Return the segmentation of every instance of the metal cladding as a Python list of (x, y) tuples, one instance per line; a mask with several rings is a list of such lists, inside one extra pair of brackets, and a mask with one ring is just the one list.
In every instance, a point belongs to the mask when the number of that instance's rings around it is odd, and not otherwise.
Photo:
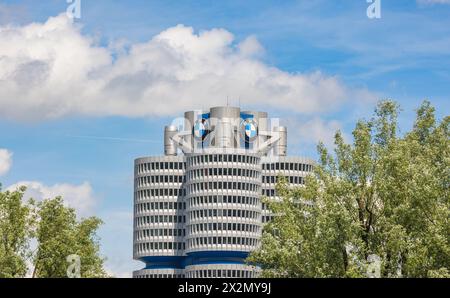
[(164, 138), (164, 147), (165, 155), (168, 156), (176, 156), (177, 154), (177, 148), (172, 138), (174, 136), (178, 133), (178, 130), (176, 126), (167, 126), (165, 127)]
[[(189, 112), (185, 112), (184, 117), (185, 119), (184, 124), (185, 130), (188, 129), (192, 129), (194, 125), (195, 119), (196, 121), (196, 116), (198, 113), (194, 111), (187, 111)], [(188, 134), (187, 133), (184, 137), (185, 142), (189, 144), (192, 148), (194, 145), (194, 141), (192, 133)]]
[[(261, 164), (259, 155), (239, 154), (207, 154), (191, 154), (187, 156), (186, 169), (186, 212), (187, 216), (186, 227), (186, 253), (195, 253), (214, 250), (225, 251), (237, 251), (249, 252), (257, 247), (261, 233), (261, 203), (260, 199), (261, 185)], [(205, 236), (217, 238), (216, 244), (205, 241)], [(240, 206), (239, 210), (230, 207), (234, 203)], [(240, 224), (241, 229), (233, 229), (232, 225)], [(235, 238), (235, 242), (227, 240)], [(210, 244), (215, 244), (214, 248)]]
[[(257, 138), (254, 142), (256, 146), (259, 146), (263, 144), (268, 138), (266, 134), (264, 132), (268, 131), (269, 120), (268, 117), (268, 113), (266, 112), (248, 111), (244, 111), (243, 114), (249, 115), (253, 117), (253, 118), (257, 124), (258, 134)], [(267, 153), (263, 154), (267, 156)]]
[(218, 148), (236, 148), (237, 144), (235, 137), (235, 132), (237, 128), (237, 122), (240, 118), (240, 109), (235, 107), (215, 107), (210, 109), (210, 125), (213, 132), (214, 130), (215, 136), (211, 140), (210, 146)]
[[(144, 262), (146, 267), (133, 273), (136, 278), (162, 278), (166, 277), (187, 278), (227, 277), (236, 278), (256, 278), (261, 270), (257, 266), (245, 263), (249, 253), (259, 247), (263, 225), (274, 216), (262, 201), (263, 197), (278, 200), (275, 186), (279, 175), (285, 176), (290, 186), (302, 186), (307, 175), (312, 172), (314, 163), (310, 159), (295, 157), (287, 157), (287, 128), (279, 125), (279, 119), (269, 119), (267, 112), (251, 111), (242, 111), (237, 107), (214, 107), (207, 111), (189, 111), (184, 114), (184, 121), (164, 127), (164, 156), (139, 158), (135, 160), (133, 259)], [(183, 154), (177, 154), (179, 148)]]
[(275, 126), (274, 131), (279, 134), (279, 139), (274, 148), (274, 155), (277, 156), (287, 156), (287, 129), (288, 128), (280, 126), (282, 127), (276, 127)]
[(249, 153), (261, 154), (263, 156), (268, 156), (279, 153), (283, 156), (286, 156), (287, 140), (287, 130), (283, 127), (278, 127), (278, 119), (269, 119), (267, 112), (251, 111), (242, 111), (237, 107), (214, 107), (207, 111), (190, 111), (185, 113), (184, 118), (184, 129), (177, 134), (169, 136), (180, 148), (184, 154), (193, 153), (198, 153), (213, 148), (217, 150), (241, 149)]

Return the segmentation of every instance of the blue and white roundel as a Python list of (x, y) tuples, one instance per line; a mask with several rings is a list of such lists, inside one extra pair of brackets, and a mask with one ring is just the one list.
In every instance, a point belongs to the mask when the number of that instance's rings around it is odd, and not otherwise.
[(252, 123), (247, 123), (245, 126), (245, 133), (247, 137), (251, 139), (257, 136), (257, 127)]
[(258, 135), (258, 129), (256, 121), (252, 119), (248, 119), (244, 121), (243, 120), (241, 127), (241, 131), (242, 129), (243, 136), (247, 142), (253, 141)]
[(206, 120), (204, 119), (199, 119), (201, 120), (197, 120), (193, 128), (193, 134), (196, 139), (200, 140), (204, 140), (208, 133), (208, 129)]

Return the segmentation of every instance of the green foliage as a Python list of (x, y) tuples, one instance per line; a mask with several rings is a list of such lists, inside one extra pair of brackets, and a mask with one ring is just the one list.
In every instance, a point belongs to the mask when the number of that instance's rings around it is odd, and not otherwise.
[(66, 257), (73, 254), (80, 256), (81, 262), (81, 277), (105, 277), (106, 275), (103, 269), (103, 259), (99, 257), (99, 246), (96, 234), (96, 231), (102, 223), (100, 219), (93, 217), (78, 222), (76, 218), (75, 209), (64, 207), (62, 198), (56, 197), (39, 203), (37, 212), (39, 220), (36, 231), (38, 243), (38, 249), (34, 260), (35, 268), (34, 276), (48, 278), (62, 277), (67, 277), (67, 269), (68, 265)]
[(252, 253), (248, 261), (262, 265), (264, 277), (366, 277), (370, 256), (375, 255), (381, 259), (381, 277), (449, 277), (450, 259), (449, 191), (450, 161), (449, 116), (436, 124), (434, 108), (427, 101), (417, 110), (417, 116), (413, 129), (402, 137), (397, 137), (397, 125), (398, 105), (391, 101), (384, 101), (379, 104), (371, 121), (359, 121), (353, 133), (353, 144), (346, 144), (340, 132), (335, 133), (335, 153), (331, 155), (322, 143), (318, 145), (320, 160), (315, 169), (315, 174), (307, 177), (305, 187), (290, 189), (285, 182), (279, 183), (277, 191), (282, 201), (266, 201), (276, 216), (264, 229), (261, 248)]
[[(64, 206), (62, 198), (47, 199), (37, 203), (32, 200), (25, 204), (22, 199), (26, 188), (22, 188), (13, 192), (0, 192), (0, 277), (24, 277), (27, 272), (27, 261), (32, 264), (33, 277), (46, 278), (62, 278), (67, 277), (67, 271), (69, 264), (66, 258), (70, 255), (78, 255), (81, 261), (80, 272), (82, 278), (99, 277), (107, 277), (103, 267), (104, 260), (99, 253), (99, 244), (96, 232), (102, 223), (100, 219), (93, 217), (77, 220), (75, 210)], [(30, 250), (30, 243), (34, 239), (37, 246), (35, 250)]]
[(22, 199), (24, 188), (20, 191), (16, 192), (0, 192), (0, 278), (6, 278), (21, 277), (25, 276), (27, 269), (26, 264), (26, 260), (28, 256), (28, 238), (31, 234), (31, 227), (33, 219), (31, 215), (30, 208), (22, 203)]

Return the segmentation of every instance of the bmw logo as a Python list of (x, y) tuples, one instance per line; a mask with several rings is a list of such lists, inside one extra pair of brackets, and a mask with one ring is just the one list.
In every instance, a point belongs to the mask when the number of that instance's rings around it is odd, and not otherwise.
[(241, 124), (241, 135), (244, 140), (248, 143), (253, 142), (256, 138), (258, 135), (258, 126), (256, 121), (252, 119), (245, 119)]
[(196, 140), (200, 141), (204, 141), (204, 140), (210, 131), (209, 132), (209, 128), (208, 121), (205, 119), (200, 119), (198, 120), (197, 120), (193, 127), (193, 135)]

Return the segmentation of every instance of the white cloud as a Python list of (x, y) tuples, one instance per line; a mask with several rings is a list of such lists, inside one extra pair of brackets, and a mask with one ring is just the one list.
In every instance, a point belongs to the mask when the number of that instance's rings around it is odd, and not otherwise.
[(305, 74), (299, 73), (288, 73), (264, 63), (260, 58), (265, 50), (253, 35), (236, 45), (233, 34), (223, 29), (214, 29), (196, 34), (192, 28), (179, 25), (168, 29), (155, 36), (148, 42), (130, 45), (129, 50), (125, 51), (112, 47), (99, 47), (91, 37), (82, 35), (77, 27), (64, 14), (49, 19), (44, 23), (35, 23), (20, 27), (6, 26), (0, 27), (0, 116), (23, 120), (51, 119), (76, 114), (99, 116), (118, 115), (137, 117), (156, 115), (174, 115), (185, 110), (210, 105), (223, 105), (226, 97), (239, 98), (247, 105), (270, 106), (305, 113), (321, 112), (332, 109), (358, 94), (364, 94), (357, 100), (374, 99), (370, 92), (350, 89), (343, 85), (338, 78), (318, 72)]
[(296, 119), (288, 119), (288, 127), (292, 127), (288, 133), (293, 136), (290, 139), (298, 140), (297, 141), (302, 144), (312, 144), (316, 145), (320, 142), (323, 142), (326, 146), (330, 147), (334, 146), (334, 136), (339, 129), (343, 134), (344, 139), (348, 142), (351, 139), (343, 131), (342, 123), (335, 120), (331, 120), (327, 121), (322, 119), (318, 117), (313, 118), (305, 121), (300, 121)]
[(24, 182), (19, 182), (7, 188), (6, 190), (13, 191), (22, 186), (26, 186), (27, 188), (24, 198), (26, 200), (32, 198), (39, 201), (44, 199), (53, 198), (59, 196), (63, 197), (66, 206), (74, 208), (81, 217), (91, 215), (92, 209), (95, 206), (96, 202), (91, 185), (87, 182), (77, 185), (69, 184), (65, 183), (61, 184), (56, 184), (52, 186), (47, 186), (40, 182), (30, 181), (22, 181)]
[(12, 158), (13, 154), (9, 151), (5, 149), (1, 149), (0, 147), (0, 176), (5, 175), (10, 169), (12, 165)]

